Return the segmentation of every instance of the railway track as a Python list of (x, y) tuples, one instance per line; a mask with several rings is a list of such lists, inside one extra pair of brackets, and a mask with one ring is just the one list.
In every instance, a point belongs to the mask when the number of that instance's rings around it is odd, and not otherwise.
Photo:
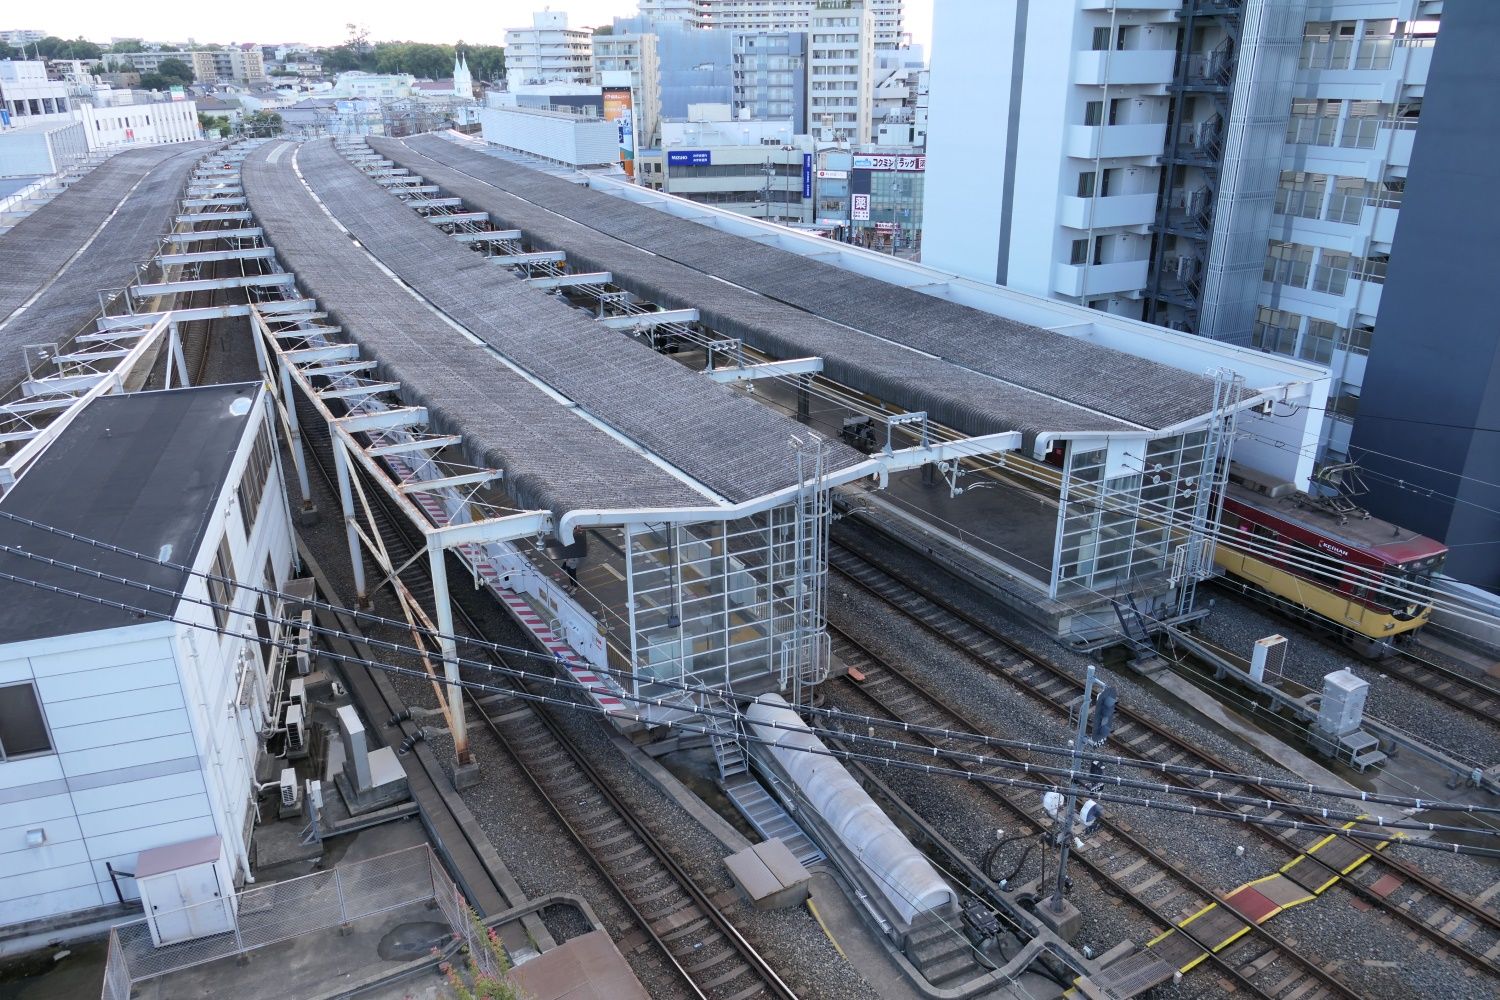
[[(1362, 664), (1396, 679), (1470, 718), (1493, 726), (1500, 718), (1500, 689), (1490, 682), (1461, 670), (1421, 656), (1406, 646), (1397, 646), (1392, 656), (1377, 661), (1361, 659)], [(1323, 619), (1309, 616), (1287, 602), (1258, 589), (1224, 579), (1216, 582), (1219, 587), (1236, 598), (1270, 610), (1280, 618), (1287, 618), (1302, 633), (1352, 656), (1342, 638), (1340, 627)]]
[[(895, 610), (902, 617), (990, 673), (1018, 686), (1065, 719), (1082, 686), (1067, 670), (1000, 633), (942, 597), (919, 589), (884, 569), (877, 558), (835, 543), (830, 553), (830, 568)], [(1500, 918), (1481, 904), (1452, 891), (1405, 861), (1377, 852), (1368, 861), (1338, 883), (1365, 906), (1382, 909), (1418, 936), (1444, 947), (1460, 959), (1492, 974), (1500, 973)], [(1111, 739), (1117, 752), (1152, 761), (1164, 761), (1230, 772), (1239, 770), (1122, 704)], [(1288, 804), (1292, 801), (1277, 790), (1254, 784), (1234, 785), (1224, 781), (1207, 781), (1195, 787), (1254, 796)], [(1293, 857), (1328, 868), (1309, 849), (1322, 837), (1300, 846), (1291, 839), (1308, 835), (1277, 836), (1257, 826), (1267, 841)], [(929, 710), (962, 717), (962, 711), (925, 697)], [(963, 728), (987, 733), (970, 718)], [(1329, 834), (1336, 834), (1337, 826), (1328, 822)]]
[[(468, 709), (483, 725), (469, 729), (471, 738), (484, 733), (511, 757), (569, 837), (611, 887), (629, 916), (628, 925), (609, 928), (625, 952), (631, 944), (653, 944), (691, 995), (712, 1000), (748, 1000), (759, 997), (793, 1000), (797, 996), (737, 929), (719, 902), (709, 896), (674, 858), (648, 821), (619, 796), (548, 707), (498, 694), (480, 698), (466, 688)], [(419, 552), (402, 521), (389, 509), (379, 488), (368, 488), (375, 529), (397, 565)], [(304, 403), (302, 427), (328, 503), (336, 510), (327, 428)], [(401, 574), (401, 581), (421, 603), (431, 606), (431, 581), (420, 558)], [(485, 632), (461, 601), (455, 601), (455, 627), (460, 634), (485, 640)], [(466, 678), (494, 686), (515, 686), (491, 674)], [(512, 667), (496, 653), (487, 657), (498, 665)]]
[[(1195, 922), (1161, 957), (1176, 970), (1201, 955), (1223, 979), (1224, 992), (1242, 992), (1272, 1000), (1283, 998), (1357, 998), (1356, 992), (1266, 930), (1239, 919), (1225, 906), (1214, 921)], [(1178, 921), (1172, 910), (1194, 911), (1218, 900), (1218, 895), (1120, 825), (1105, 820), (1087, 851), (1074, 854), (1075, 862), (1163, 928), (1173, 927)], [(865, 676), (858, 684), (846, 677), (835, 682), (842, 693), (874, 708), (873, 715), (924, 726), (984, 732), (977, 721), (911, 677), (850, 634), (830, 625), (834, 654)], [(1037, 796), (987, 783), (977, 783), (978, 789), (1020, 820), (1022, 835), (1040, 832), (1048, 824)], [(949, 765), (976, 774), (1005, 775), (1005, 771), (957, 763)], [(943, 748), (945, 742), (914, 733), (908, 739), (930, 746)], [(991, 750), (992, 755), (1009, 756), (1003, 751)]]

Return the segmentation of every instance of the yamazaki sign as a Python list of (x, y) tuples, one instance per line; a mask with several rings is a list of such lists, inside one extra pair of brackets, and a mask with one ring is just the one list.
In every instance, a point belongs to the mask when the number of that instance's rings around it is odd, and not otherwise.
[(925, 171), (925, 155), (897, 155), (874, 154), (870, 155), (854, 155), (852, 168), (882, 171), (899, 171), (916, 172)]

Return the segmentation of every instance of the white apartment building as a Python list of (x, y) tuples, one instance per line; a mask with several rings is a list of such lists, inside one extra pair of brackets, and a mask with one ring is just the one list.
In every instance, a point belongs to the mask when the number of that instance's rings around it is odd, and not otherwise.
[(90, 151), (140, 145), (193, 141), (201, 137), (196, 102), (189, 100), (126, 104), (97, 105), (85, 102), (77, 103), (75, 114), (84, 127), (84, 133)]
[(9, 29), (0, 31), (0, 42), (17, 47), (38, 42), (47, 37), (47, 32), (37, 29)]
[(588, 30), (568, 28), (568, 13), (549, 10), (532, 14), (532, 27), (508, 29), (505, 35), (506, 74), (508, 82), (515, 84), (558, 82), (591, 83), (593, 78), (591, 34)]
[(872, 123), (874, 76), (873, 19), (862, 0), (817, 0), (809, 20), (808, 77), (808, 128), (821, 141), (857, 144), (872, 140)]
[(637, 145), (643, 148), (656, 143), (661, 111), (660, 65), (658, 55), (658, 36), (653, 33), (618, 32), (613, 34), (593, 36), (591, 40), (595, 84), (608, 85), (606, 74), (628, 74), (633, 108), (633, 124)]
[[(807, 31), (819, 0), (640, 0), (639, 14), (653, 19), (680, 21), (692, 27), (750, 31)], [(880, 50), (898, 48), (906, 39), (904, 16), (905, 0), (867, 0), (873, 20), (874, 46)]]
[(945, 0), (935, 9), (924, 262), (974, 278), (1331, 365), (1340, 382), (1323, 442), (1331, 453), (1342, 455), (1369, 345), (1442, 3), (1438, 0), (1058, 0), (1043, 4), (1003, 0)]

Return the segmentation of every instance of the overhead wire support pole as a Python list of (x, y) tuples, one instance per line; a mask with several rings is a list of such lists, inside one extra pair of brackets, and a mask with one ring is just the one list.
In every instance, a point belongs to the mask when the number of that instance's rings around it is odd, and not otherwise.
[[(1064, 911), (1064, 899), (1067, 877), (1067, 868), (1077, 796), (1076, 778), (1070, 778), (1066, 797), (1064, 802), (1059, 850), (1059, 862), (1053, 894), (1048, 905), (1053, 914), (1061, 915)], [(1079, 756), (1086, 734), (1089, 711), (1095, 680), (1095, 667), (1091, 662), (1087, 668), (1083, 692), (1079, 703), (1077, 724), (1070, 769), (1076, 774), (1080, 764)]]

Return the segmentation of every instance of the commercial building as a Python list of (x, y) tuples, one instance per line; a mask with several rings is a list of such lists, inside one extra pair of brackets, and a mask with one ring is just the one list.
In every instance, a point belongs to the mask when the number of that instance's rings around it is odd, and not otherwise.
[(592, 36), (592, 55), (595, 78), (592, 82), (606, 86), (617, 78), (609, 74), (626, 74), (631, 99), (634, 131), (638, 145), (655, 144), (661, 115), (661, 75), (656, 34), (649, 32), (628, 32)]
[(506, 80), (516, 84), (555, 82), (591, 83), (593, 79), (591, 34), (588, 30), (569, 28), (567, 12), (549, 10), (532, 14), (532, 27), (508, 29), (505, 34)]
[(88, 147), (82, 124), (75, 120), (49, 120), (32, 124), (0, 130), (0, 178), (42, 177), (61, 173), (87, 156)]
[(616, 164), (621, 160), (617, 127), (614, 122), (595, 116), (525, 107), (483, 107), (475, 112), (485, 140), (502, 147), (573, 167), (596, 168)]
[[(640, 0), (640, 15), (651, 19), (678, 21), (690, 27), (766, 32), (805, 31), (809, 29), (813, 12), (824, 0)], [(868, 0), (873, 18), (874, 44), (879, 49), (895, 49), (907, 41), (904, 20), (905, 0)]]
[(809, 136), (795, 134), (791, 120), (769, 121), (732, 118), (728, 105), (694, 105), (689, 119), (662, 122), (661, 183), (649, 185), (692, 200), (756, 218), (783, 222), (812, 223), (812, 143)]
[(876, 249), (913, 251), (920, 247), (925, 193), (926, 156), (914, 151), (883, 152), (872, 146), (873, 151), (852, 153), (849, 179), (850, 201), (850, 233), (854, 242)]
[(193, 100), (101, 105), (78, 103), (75, 114), (83, 126), (89, 150), (116, 148), (124, 146), (184, 142), (200, 139), (201, 131), (197, 117), (197, 105)]
[(0, 64), (0, 128), (40, 123), (47, 116), (69, 116), (72, 106), (68, 85), (64, 81), (49, 80), (44, 62), (2, 60)]
[[(1329, 365), (1337, 380), (1322, 448), (1336, 459), (1348, 451), (1349, 424), (1371, 342), (1442, 6), (1429, 0), (1122, 0), (1118, 3), (1072, 0), (1048, 4), (954, 0), (937, 8), (930, 145), (935, 175), (928, 202), (925, 260), (971, 277)], [(975, 128), (998, 117), (1000, 128)]]
[(809, 17), (809, 41), (808, 125), (821, 141), (869, 142), (871, 138), (874, 79), (873, 16), (862, 0), (819, 0)]
[[(86, 405), (6, 495), (0, 510), (19, 518), (0, 527), (5, 543), (56, 561), (51, 564), (14, 554), (2, 557), (7, 574), (56, 588), (38, 589), (16, 581), (0, 584), (7, 613), (0, 626), (0, 785), (5, 820), (0, 832), (0, 927), (109, 906), (135, 898), (136, 859), (144, 851), (215, 837), (215, 858), (227, 875), (250, 873), (248, 842), (261, 741), (274, 701), (269, 671), (281, 606), (258, 591), (279, 589), (291, 575), (294, 548), (266, 397), (254, 383), (102, 396)], [(151, 585), (152, 590), (78, 573), (64, 563)], [(91, 542), (121, 547), (107, 552)]]

